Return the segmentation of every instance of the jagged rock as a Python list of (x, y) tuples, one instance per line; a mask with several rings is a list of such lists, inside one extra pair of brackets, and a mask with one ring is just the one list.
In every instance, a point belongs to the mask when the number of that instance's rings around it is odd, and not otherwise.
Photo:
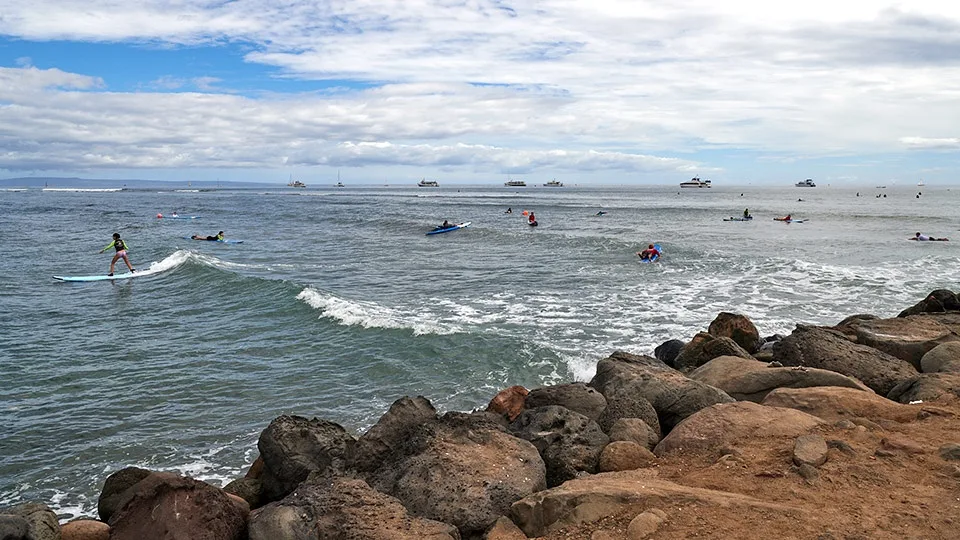
[(717, 452), (722, 448), (735, 444), (745, 439), (759, 437), (795, 437), (805, 434), (813, 428), (824, 423), (821, 419), (794, 409), (764, 406), (749, 402), (720, 403), (706, 408), (690, 416), (674, 428), (653, 450), (658, 457), (680, 452), (687, 453), (702, 453)]
[(606, 400), (607, 404), (598, 421), (602, 430), (608, 433), (616, 422), (625, 418), (640, 418), (653, 431), (655, 439), (659, 440), (661, 434), (658, 413), (651, 403), (644, 398), (642, 384), (633, 380), (609, 391)]
[(960, 373), (960, 341), (950, 341), (952, 342), (943, 343), (933, 348), (922, 357), (920, 363), (922, 373), (936, 373), (941, 372)]
[(599, 472), (612, 472), (630, 470), (651, 466), (657, 462), (657, 458), (649, 449), (634, 442), (622, 441), (615, 441), (608, 444), (602, 451), (599, 459), (598, 468)]
[(345, 459), (355, 443), (354, 438), (338, 424), (317, 418), (309, 419), (298, 416), (282, 415), (273, 420), (261, 434), (258, 441), (258, 448), (265, 464), (261, 475), (264, 501), (280, 500), (288, 494), (312, 472), (324, 470), (330, 468), (336, 471), (344, 471)]
[(125, 492), (109, 523), (111, 529), (110, 538), (116, 540), (146, 540), (153, 539), (176, 540), (242, 540), (245, 536), (249, 508), (234, 501), (222, 490), (200, 481), (170, 473), (153, 473)]
[(598, 474), (572, 480), (558, 487), (536, 493), (514, 503), (510, 510), (510, 518), (529, 537), (540, 537), (564, 527), (596, 520), (621, 512), (630, 507), (685, 507), (692, 504), (725, 508), (733, 512), (771, 512), (791, 514), (801, 514), (799, 509), (785, 505), (763, 501), (739, 494), (685, 486), (657, 478), (647, 470), (640, 470)]
[(718, 337), (708, 333), (700, 332), (692, 340), (683, 347), (674, 362), (676, 369), (682, 372), (691, 371), (717, 357), (722, 356), (736, 356), (749, 359), (753, 358), (750, 353), (728, 337)]
[(546, 487), (545, 465), (536, 448), (529, 442), (511, 435), (500, 425), (484, 416), (452, 412), (407, 431), (404, 442), (385, 455), (379, 467), (365, 474), (368, 483), (375, 489), (398, 498), (412, 514), (454, 525), (466, 536), (482, 533), (518, 499)]
[(713, 336), (730, 338), (748, 353), (755, 353), (759, 348), (760, 342), (760, 338), (758, 330), (749, 318), (744, 315), (725, 312), (721, 312), (717, 316), (710, 324), (707, 332)]
[(61, 540), (109, 540), (110, 536), (110, 528), (108, 524), (100, 521), (85, 518), (68, 522), (61, 526)]
[(101, 521), (108, 522), (113, 513), (117, 508), (117, 504), (122, 497), (125, 491), (151, 474), (151, 471), (136, 467), (127, 467), (109, 475), (106, 480), (100, 494), (98, 501), (98, 514)]
[(667, 365), (674, 368), (676, 367), (675, 360), (684, 346), (684, 342), (676, 339), (672, 339), (665, 342), (655, 348), (654, 353), (655, 358)]
[(901, 312), (897, 317), (905, 317), (922, 313), (931, 313), (953, 311), (960, 311), (960, 299), (956, 294), (951, 291), (943, 289), (939, 289), (931, 292), (926, 298), (915, 305)]
[(555, 405), (564, 407), (570, 410), (581, 414), (595, 421), (599, 419), (601, 414), (607, 406), (607, 402), (603, 395), (594, 389), (581, 382), (556, 385), (531, 390), (526, 398), (525, 409), (533, 409), (544, 406)]
[(917, 371), (912, 365), (905, 361), (868, 346), (853, 343), (841, 337), (834, 331), (799, 325), (795, 331), (774, 346), (774, 359), (784, 366), (799, 366), (829, 370), (858, 379), (879, 394), (885, 395), (897, 384), (916, 375)]
[(934, 401), (945, 395), (952, 395), (960, 397), (960, 373), (931, 373), (929, 374), (920, 374), (910, 379), (903, 381), (891, 390), (886, 396), (890, 399), (902, 403), (908, 403), (916, 401), (921, 401), (925, 402)]
[(824, 464), (827, 460), (829, 448), (826, 441), (822, 436), (815, 434), (808, 434), (796, 437), (793, 453), (793, 461), (797, 466), (810, 465), (814, 467), (818, 467)]
[(486, 410), (492, 412), (503, 415), (512, 421), (525, 409), (525, 401), (529, 391), (524, 386), (512, 386), (499, 392), (491, 401), (488, 405)]
[(249, 540), (313, 540), (319, 538), (351, 538), (377, 540), (459, 540), (460, 536), (452, 525), (410, 515), (398, 499), (374, 490), (362, 480), (341, 477), (327, 478), (317, 475), (299, 486), (296, 491), (280, 501), (269, 504), (251, 514), (249, 525)]
[(790, 408), (807, 413), (829, 422), (849, 420), (861, 426), (868, 419), (873, 423), (883, 420), (899, 422), (910, 422), (916, 419), (918, 410), (872, 393), (843, 387), (811, 387), (798, 389), (782, 388), (770, 392), (761, 404), (768, 406)]
[(667, 433), (678, 423), (692, 414), (708, 406), (718, 403), (732, 402), (735, 400), (721, 390), (689, 378), (653, 358), (618, 351), (598, 363), (596, 374), (589, 384), (604, 394), (608, 401), (620, 391), (626, 390), (647, 400), (656, 410), (662, 434)]
[(931, 350), (941, 344), (960, 341), (960, 337), (949, 327), (930, 317), (919, 315), (900, 318), (864, 320), (853, 321), (847, 326), (855, 336), (858, 343), (869, 346), (906, 361), (919, 370), (922, 357)]
[(835, 372), (816, 368), (772, 367), (765, 363), (754, 360), (731, 356), (723, 356), (714, 359), (690, 373), (690, 378), (721, 389), (735, 399), (751, 401), (759, 403), (773, 390), (784, 387), (795, 388), (825, 386), (838, 386), (873, 392), (857, 380)]
[(546, 481), (548, 486), (554, 486), (576, 477), (579, 472), (596, 473), (600, 453), (610, 440), (597, 423), (583, 415), (560, 406), (546, 406), (524, 411), (510, 427), (511, 431), (518, 437), (531, 442), (538, 450), (546, 466)]
[[(395, 401), (384, 415), (366, 432), (359, 437), (355, 445), (353, 454), (348, 460), (348, 466), (359, 471), (372, 471), (379, 467), (386, 456), (405, 444), (410, 432), (427, 423), (436, 422), (437, 412), (430, 402), (421, 395), (415, 398), (404, 397)], [(517, 388), (527, 391), (520, 386), (510, 387)]]
[(652, 450), (660, 440), (659, 434), (643, 420), (639, 418), (621, 418), (614, 422), (608, 431), (608, 435), (611, 442), (618, 441), (625, 441), (634, 442), (650, 450)]

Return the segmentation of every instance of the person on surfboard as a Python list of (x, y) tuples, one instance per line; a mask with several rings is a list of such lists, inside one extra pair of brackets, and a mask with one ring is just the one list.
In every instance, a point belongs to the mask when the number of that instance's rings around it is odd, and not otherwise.
[(917, 232), (914, 237), (908, 239), (908, 240), (923, 241), (949, 241), (949, 238), (939, 238), (933, 237), (926, 235), (924, 235), (919, 232)]
[(224, 231), (220, 231), (216, 236), (207, 236), (193, 235), (191, 238), (195, 240), (220, 241), (224, 240)]
[(656, 256), (658, 256), (660, 253), (653, 244), (649, 244), (647, 249), (637, 253), (641, 260), (649, 260)]
[(135, 268), (131, 265), (127, 253), (127, 247), (125, 243), (121, 238), (120, 233), (113, 233), (113, 241), (98, 252), (102, 253), (111, 247), (115, 248), (116, 252), (111, 262), (108, 276), (113, 276), (115, 264), (121, 257), (131, 272), (136, 272)]

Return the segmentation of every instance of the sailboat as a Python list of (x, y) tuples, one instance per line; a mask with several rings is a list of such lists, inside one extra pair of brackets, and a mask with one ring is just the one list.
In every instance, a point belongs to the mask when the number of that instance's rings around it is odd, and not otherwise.
[(921, 186), (925, 186), (925, 184), (923, 180), (921, 178), (917, 185), (923, 187)]
[(345, 187), (340, 180), (340, 172), (338, 168), (338, 175), (337, 177), (338, 181), (335, 187), (341, 188)]

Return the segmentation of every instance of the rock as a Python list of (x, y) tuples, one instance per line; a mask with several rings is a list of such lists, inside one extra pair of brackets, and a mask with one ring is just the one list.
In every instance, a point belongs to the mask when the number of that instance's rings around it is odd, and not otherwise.
[(504, 516), (499, 518), (489, 530), (485, 533), (484, 540), (527, 540), (526, 535), (508, 518)]
[(253, 478), (243, 478), (232, 481), (223, 487), (223, 491), (229, 494), (237, 496), (244, 500), (252, 510), (262, 506), (263, 502), (262, 489), (263, 491), (261, 480)]
[(47, 505), (37, 502), (28, 502), (6, 508), (0, 509), (0, 539), (10, 538), (20, 540), (61, 540), (60, 527), (56, 514)]
[(880, 448), (884, 450), (896, 453), (901, 453), (909, 455), (917, 455), (929, 453), (928, 449), (922, 445), (916, 442), (895, 434), (891, 434), (882, 438), (880, 442)]
[(642, 540), (655, 534), (659, 527), (665, 519), (657, 513), (650, 511), (645, 511), (635, 517), (629, 524), (627, 528), (627, 540)]
[(262, 456), (258, 456), (251, 465), (246, 474), (245, 473), (245, 478), (260, 479), (262, 475), (264, 466), (264, 462)]
[(515, 420), (524, 409), (525, 400), (528, 394), (527, 389), (522, 386), (512, 386), (499, 392), (491, 401), (488, 405), (486, 410), (492, 412), (503, 415), (511, 421)]
[(341, 477), (324, 478), (318, 473), (281, 501), (271, 503), (252, 513), (249, 523), (249, 540), (302, 540), (348, 538), (379, 540), (459, 540), (460, 536), (452, 525), (410, 515), (397, 499), (378, 492), (361, 480)]
[(524, 411), (510, 427), (512, 433), (518, 437), (531, 442), (538, 450), (546, 467), (546, 478), (547, 486), (554, 486), (576, 477), (579, 472), (596, 473), (600, 453), (610, 440), (597, 423), (583, 415), (560, 406), (546, 406)]
[(691, 379), (655, 359), (618, 351), (598, 363), (596, 374), (589, 384), (601, 392), (608, 399), (608, 408), (612, 396), (623, 390), (633, 393), (649, 402), (655, 408), (662, 433), (667, 433), (678, 423), (695, 412), (714, 404), (735, 401), (731, 397), (721, 390)]
[(826, 441), (822, 436), (814, 434), (802, 435), (796, 438), (793, 451), (793, 462), (798, 466), (806, 464), (814, 467), (818, 467), (826, 463), (829, 449)]
[(506, 432), (503, 427), (483, 416), (448, 412), (440, 418), (422, 425), (408, 433), (405, 443), (386, 455), (378, 468), (365, 474), (370, 487), (398, 498), (412, 514), (455, 525), (465, 537), (481, 533), (506, 512), (513, 502), (546, 487), (544, 462), (533, 445)]
[(941, 344), (960, 341), (960, 337), (947, 326), (930, 317), (919, 315), (900, 318), (865, 320), (860, 320), (850, 324), (850, 329), (854, 332), (858, 343), (872, 347), (908, 362), (918, 370), (921, 366), (921, 359), (929, 351)]
[(321, 472), (328, 468), (338, 471), (344, 470), (346, 455), (353, 450), (354, 438), (338, 424), (317, 418), (309, 419), (298, 416), (282, 415), (273, 420), (261, 434), (258, 441), (258, 448), (265, 464), (261, 476), (264, 501), (279, 500), (288, 494), (313, 471)]
[(926, 373), (949, 372), (956, 373), (960, 373), (960, 341), (951, 341), (939, 345), (935, 347), (922, 356), (920, 363), (921, 372)]
[(115, 540), (145, 540), (154, 539), (175, 540), (240, 540), (245, 538), (248, 510), (232, 500), (220, 489), (200, 481), (170, 473), (153, 473), (126, 491), (110, 521), (110, 539)]
[(660, 440), (660, 425), (657, 411), (649, 401), (643, 397), (643, 389), (640, 383), (630, 382), (609, 391), (606, 400), (607, 405), (597, 421), (604, 432), (609, 432), (617, 421), (626, 418), (639, 418), (651, 429), (656, 440)]
[(655, 348), (654, 354), (655, 358), (659, 360), (668, 366), (675, 368), (675, 360), (684, 346), (684, 342), (676, 339), (672, 339), (665, 342)]
[(763, 501), (739, 494), (685, 486), (656, 478), (649, 470), (639, 470), (593, 475), (569, 481), (560, 486), (535, 493), (516, 502), (510, 509), (510, 518), (529, 538), (540, 537), (569, 525), (591, 521), (615, 514), (633, 506), (650, 507), (686, 507), (692, 504), (713, 507), (729, 512), (741, 514), (751, 511), (796, 515), (800, 513), (799, 509), (785, 505)]
[[(380, 467), (384, 458), (406, 444), (411, 433), (425, 424), (435, 422), (437, 418), (436, 410), (428, 400), (421, 395), (415, 398), (404, 397), (395, 401), (388, 410), (367, 432), (360, 436), (355, 445), (353, 455), (348, 461), (349, 467), (361, 471), (372, 471)], [(526, 390), (519, 386), (515, 386), (510, 389), (522, 389), (525, 396)], [(497, 395), (503, 395), (504, 391)], [(522, 400), (520, 406), (522, 411)]]
[[(607, 402), (603, 395), (594, 389), (581, 382), (564, 384), (535, 389), (530, 391), (526, 398), (525, 409), (533, 409), (544, 406), (555, 405), (564, 407), (570, 410), (581, 414), (595, 421), (599, 420), (601, 414), (607, 406)], [(515, 416), (510, 420), (515, 420)]]
[(660, 440), (659, 435), (643, 420), (639, 418), (622, 418), (615, 421), (608, 431), (608, 435), (611, 442), (618, 441), (627, 441), (636, 443), (650, 450), (652, 450)]
[(834, 331), (799, 325), (795, 331), (774, 346), (774, 359), (784, 366), (799, 366), (829, 370), (857, 379), (881, 395), (885, 395), (897, 384), (916, 375), (917, 371), (912, 365), (905, 361), (868, 346), (853, 343), (841, 337)]
[(960, 396), (960, 373), (931, 373), (929, 374), (921, 374), (903, 381), (891, 390), (886, 396), (890, 399), (902, 403), (910, 403), (916, 401), (921, 401), (925, 402), (934, 401), (946, 395)]
[(835, 387), (811, 387), (798, 389), (782, 388), (770, 392), (761, 404), (766, 406), (792, 408), (812, 415), (829, 422), (848, 420), (860, 425), (863, 419), (868, 419), (875, 423), (880, 420), (892, 420), (898, 422), (911, 422), (917, 418), (917, 409), (890, 400), (872, 393), (849, 388)]
[(731, 339), (748, 353), (754, 353), (759, 349), (760, 343), (760, 338), (758, 330), (749, 318), (744, 315), (722, 312), (709, 324), (708, 333), (717, 337), (725, 337)]
[(949, 443), (941, 446), (938, 451), (941, 458), (947, 461), (960, 461), (960, 444), (956, 443)]
[(954, 292), (943, 289), (933, 290), (923, 301), (901, 312), (897, 317), (905, 317), (916, 314), (955, 311), (960, 310), (960, 300)]
[(61, 540), (109, 540), (110, 536), (110, 529), (109, 525), (101, 521), (89, 519), (78, 519), (61, 525)]
[(754, 360), (731, 356), (721, 356), (710, 361), (689, 374), (690, 378), (721, 389), (735, 399), (751, 401), (759, 403), (773, 390), (784, 387), (793, 388), (832, 386), (852, 388), (873, 393), (873, 391), (858, 381), (836, 372), (815, 368), (771, 367), (767, 364)]
[(805, 434), (815, 427), (826, 422), (816, 417), (793, 409), (757, 405), (751, 402), (736, 402), (713, 405), (692, 415), (675, 427), (654, 449), (654, 453), (659, 457), (677, 453), (715, 453), (725, 446), (734, 445), (750, 438), (767, 437), (793, 438)]
[(615, 441), (608, 444), (601, 453), (598, 464), (598, 471), (603, 472), (613, 472), (638, 469), (651, 466), (657, 463), (657, 458), (649, 449), (634, 442), (622, 441)]
[(674, 362), (677, 369), (682, 372), (691, 371), (717, 357), (722, 356), (736, 356), (752, 360), (750, 353), (744, 349), (729, 337), (719, 337), (706, 333), (700, 332), (692, 340), (683, 347)]
[(151, 471), (135, 467), (126, 467), (108, 476), (101, 491), (98, 501), (98, 514), (102, 522), (109, 522), (110, 519), (125, 491), (151, 474)]
[(820, 474), (817, 468), (813, 465), (806, 463), (802, 463), (797, 468), (797, 473), (809, 484), (813, 484), (817, 482), (820, 478)]

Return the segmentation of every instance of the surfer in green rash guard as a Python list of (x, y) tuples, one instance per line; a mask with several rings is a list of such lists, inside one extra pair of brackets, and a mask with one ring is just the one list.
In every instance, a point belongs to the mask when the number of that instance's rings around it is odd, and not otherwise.
[(127, 253), (127, 247), (125, 243), (121, 238), (120, 233), (113, 233), (113, 241), (98, 252), (102, 253), (111, 247), (115, 248), (116, 252), (110, 264), (110, 268), (108, 276), (113, 276), (115, 264), (121, 257), (131, 272), (135, 272), (136, 271), (130, 263)]
[(191, 238), (195, 240), (220, 241), (224, 241), (224, 232), (220, 230), (216, 236), (207, 236), (193, 235)]

